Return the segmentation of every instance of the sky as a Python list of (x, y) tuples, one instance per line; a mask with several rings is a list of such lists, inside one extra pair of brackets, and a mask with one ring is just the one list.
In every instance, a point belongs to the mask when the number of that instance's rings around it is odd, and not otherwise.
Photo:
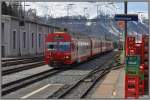
[[(144, 12), (146, 18), (147, 17), (148, 19), (148, 3), (144, 2), (129, 2), (128, 5), (128, 13), (133, 13), (140, 12)], [(118, 3), (118, 6), (122, 9), (124, 9), (124, 4), (122, 3)]]
[[(69, 6), (69, 14), (70, 16), (75, 15), (86, 15), (86, 17), (92, 18), (96, 16), (97, 16), (97, 4), (98, 6), (98, 10), (105, 13), (106, 14), (111, 14), (112, 16), (117, 13), (124, 13), (124, 3), (115, 3), (112, 5), (107, 2), (98, 2), (94, 3), (88, 2), (33, 2), (35, 3), (30, 2), (26, 2), (27, 5), (29, 5), (31, 6), (27, 6), (26, 9), (27, 10), (31, 8), (33, 9), (37, 9), (37, 15), (42, 16), (47, 15), (55, 17), (66, 16), (67, 14), (67, 9)], [(128, 13), (133, 13), (137, 14), (137, 12), (144, 12), (139, 14), (141, 18), (142, 17), (148, 18), (148, 3), (144, 2), (129, 2), (128, 5)], [(67, 5), (70, 4), (74, 4), (70, 6)]]

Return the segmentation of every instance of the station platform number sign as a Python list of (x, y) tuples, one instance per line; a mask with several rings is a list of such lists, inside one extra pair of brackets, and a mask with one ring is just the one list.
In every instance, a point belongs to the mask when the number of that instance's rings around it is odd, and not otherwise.
[(114, 17), (115, 21), (138, 21), (138, 14), (115, 14), (115, 16)]

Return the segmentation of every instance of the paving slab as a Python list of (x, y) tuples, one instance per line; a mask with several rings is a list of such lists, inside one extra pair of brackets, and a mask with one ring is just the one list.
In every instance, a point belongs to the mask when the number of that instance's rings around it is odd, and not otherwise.
[(45, 99), (49, 96), (50, 96), (64, 86), (64, 84), (52, 84), (47, 82), (43, 83), (41, 82), (37, 82), (39, 83), (35, 83), (29, 86), (23, 88), (15, 92), (13, 92), (9, 94), (2, 97), (4, 99), (28, 99), (26, 98), (30, 99), (28, 98), (33, 99), (37, 99), (44, 98), (42, 99), (46, 98)]
[(96, 91), (92, 94), (92, 98), (96, 99), (101, 98), (124, 98), (124, 75), (125, 73), (124, 68), (120, 68), (122, 69), (113, 70), (109, 73), (101, 84), (97, 87)]
[(124, 91), (125, 93), (125, 69), (122, 69), (117, 80), (113, 94), (114, 93), (115, 93), (114, 96), (114, 98), (124, 98), (124, 93), (125, 95)]
[(38, 88), (35, 90), (27, 94), (26, 94), (22, 97), (20, 98), (23, 99), (27, 98), (32, 99), (45, 99), (52, 95), (57, 91), (65, 85), (63, 84), (47, 84), (43, 86), (39, 88)]
[(40, 67), (39, 67), (26, 70), (11, 74), (3, 76), (2, 77), (2, 84), (4, 84), (17, 80), (30, 76), (35, 74), (48, 70), (53, 68), (51, 67), (48, 66), (48, 65), (44, 65)]

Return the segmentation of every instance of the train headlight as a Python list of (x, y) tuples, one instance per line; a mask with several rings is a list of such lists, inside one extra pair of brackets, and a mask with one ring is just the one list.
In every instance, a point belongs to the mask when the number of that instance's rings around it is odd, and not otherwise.
[(64, 58), (68, 59), (69, 57), (70, 56), (65, 56)]
[(70, 56), (66, 56), (67, 60), (69, 57)]

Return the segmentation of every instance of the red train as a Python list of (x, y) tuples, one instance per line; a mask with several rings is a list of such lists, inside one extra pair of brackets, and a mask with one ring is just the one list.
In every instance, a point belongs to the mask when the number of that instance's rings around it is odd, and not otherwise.
[(45, 53), (45, 63), (51, 66), (56, 68), (61, 67), (64, 65), (70, 65), (75, 63), (79, 63), (85, 61), (91, 57), (101, 53), (113, 50), (113, 42), (111, 41), (107, 41), (104, 39), (97, 38), (92, 36), (90, 36), (83, 34), (79, 33), (65, 32), (56, 32), (54, 33), (48, 34), (45, 40), (46, 44)]

